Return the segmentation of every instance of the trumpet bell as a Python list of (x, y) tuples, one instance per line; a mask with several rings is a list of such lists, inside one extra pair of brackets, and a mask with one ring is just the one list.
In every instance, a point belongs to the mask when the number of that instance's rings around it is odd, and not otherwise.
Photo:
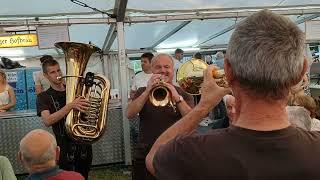
[(150, 94), (149, 97), (150, 102), (155, 106), (160, 106), (162, 107), (168, 105), (170, 103), (171, 99), (170, 91), (164, 86), (162, 85), (158, 85), (152, 89)]

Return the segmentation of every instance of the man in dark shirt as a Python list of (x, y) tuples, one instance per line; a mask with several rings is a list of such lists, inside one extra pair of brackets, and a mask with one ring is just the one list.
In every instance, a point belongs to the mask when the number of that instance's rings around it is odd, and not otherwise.
[[(151, 69), (153, 74), (147, 84), (147, 87), (139, 88), (133, 97), (133, 101), (129, 103), (127, 113), (129, 119), (133, 117), (139, 113), (140, 120), (139, 133), (139, 141), (134, 151), (133, 172), (133, 180), (155, 179), (147, 172), (145, 165), (145, 158), (152, 145), (159, 135), (179, 119), (190, 111), (193, 106), (193, 100), (192, 96), (185, 93), (178, 87), (172, 85), (173, 73), (173, 61), (172, 57), (166, 54), (159, 54), (152, 59)], [(149, 96), (152, 88), (160, 81), (160, 77), (164, 81), (164, 85), (169, 89), (174, 106), (174, 108), (169, 105), (162, 107), (153, 106), (149, 100)]]
[(155, 142), (146, 159), (147, 169), (160, 180), (164, 179), (177, 180), (211, 179), (228, 180), (232, 179), (241, 180), (271, 180), (320, 179), (320, 172), (318, 168), (320, 164), (320, 132), (308, 132), (290, 125), (286, 109), (288, 94), (291, 87), (300, 82), (307, 69), (307, 61), (304, 57), (305, 38), (303, 32), (288, 18), (273, 13), (267, 10), (263, 10), (248, 17), (237, 25), (230, 39), (224, 66), (226, 77), (235, 98), (235, 115), (231, 126), (225, 129), (213, 130), (204, 135), (192, 134), (198, 123), (208, 112), (212, 108), (231, 90), (218, 86), (212, 76), (212, 71), (216, 68), (213, 64), (204, 72), (204, 82), (201, 90), (202, 96), (199, 104), (189, 113), (163, 133)]
[(56, 162), (59, 158), (60, 149), (53, 135), (44, 130), (40, 129), (37, 129), (30, 132), (21, 139), (20, 146), (20, 150), (18, 156), (23, 165), (29, 173), (29, 175), (25, 180), (60, 180), (64, 179), (73, 180), (84, 180), (83, 176), (78, 173), (71, 171), (66, 171), (62, 170), (57, 166)]
[(51, 86), (48, 90), (41, 93), (37, 96), (37, 110), (38, 116), (40, 116), (47, 127), (52, 126), (53, 131), (56, 137), (58, 145), (61, 149), (61, 153), (59, 163), (60, 168), (67, 170), (73, 170), (80, 173), (87, 179), (90, 168), (92, 161), (92, 145), (79, 144), (68, 137), (65, 128), (65, 118), (68, 113), (73, 109), (75, 109), (83, 112), (88, 108), (89, 102), (82, 97), (76, 98), (73, 102), (66, 104), (66, 89), (63, 80), (56, 78), (62, 75), (58, 62), (52, 59), (44, 61), (42, 65), (42, 69), (45, 77), (49, 80)]

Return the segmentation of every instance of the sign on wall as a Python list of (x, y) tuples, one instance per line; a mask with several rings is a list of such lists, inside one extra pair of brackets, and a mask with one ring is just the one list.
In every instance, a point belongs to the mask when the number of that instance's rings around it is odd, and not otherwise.
[(26, 47), (33, 46), (37, 46), (38, 42), (37, 39), (37, 35), (35, 34), (20, 34), (20, 35), (2, 36), (0, 36), (0, 48), (20, 47)]
[(53, 45), (57, 42), (69, 42), (70, 40), (69, 35), (69, 31), (68, 26), (39, 26), (41, 27), (37, 27), (38, 43), (39, 50), (40, 49), (47, 49), (56, 47)]
[(313, 20), (305, 22), (305, 28), (306, 36), (306, 40), (311, 40), (309, 41), (316, 40), (320, 40), (320, 21), (318, 20)]

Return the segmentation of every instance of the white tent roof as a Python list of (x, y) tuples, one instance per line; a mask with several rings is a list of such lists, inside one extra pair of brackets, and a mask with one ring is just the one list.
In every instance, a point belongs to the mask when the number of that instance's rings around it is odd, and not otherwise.
[[(90, 41), (102, 49), (107, 42), (106, 39), (109, 29), (111, 32), (112, 25), (116, 20), (91, 9), (94, 8), (112, 14), (118, 10), (113, 8), (118, 6), (119, 4), (127, 2), (125, 10), (125, 42), (126, 48), (132, 50), (151, 49), (174, 48), (211, 48), (226, 45), (232, 32), (233, 25), (245, 17), (244, 13), (249, 14), (261, 8), (278, 8), (280, 13), (288, 15), (294, 21), (298, 23), (302, 30), (304, 30), (304, 20), (315, 19), (319, 19), (320, 0), (268, 0), (262, 1), (250, 0), (167, 0), (153, 1), (151, 4), (149, 0), (81, 0), (79, 4), (84, 3), (93, 8), (84, 7), (71, 2), (70, 0), (31, 0), (27, 1), (15, 0), (11, 0), (1, 3), (0, 12), (0, 25), (5, 31), (26, 30), (34, 30), (36, 25), (48, 25), (43, 23), (45, 19), (54, 24), (59, 25), (64, 24), (63, 19), (69, 26), (70, 41), (87, 43)], [(39, 56), (45, 54), (52, 54), (54, 55), (58, 53), (55, 49), (40, 50), (36, 47), (28, 47), (26, 48), (5, 48), (0, 49), (0, 56), (6, 56), (11, 52), (17, 56)], [(117, 38), (114, 39), (110, 50), (117, 50)], [(37, 16), (40, 21), (34, 21)], [(165, 21), (166, 17), (169, 21)]]

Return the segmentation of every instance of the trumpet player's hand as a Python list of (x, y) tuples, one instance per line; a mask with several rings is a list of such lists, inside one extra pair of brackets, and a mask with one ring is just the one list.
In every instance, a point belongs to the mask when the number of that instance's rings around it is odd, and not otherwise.
[(179, 98), (180, 96), (176, 89), (173, 85), (168, 83), (164, 83), (164, 84), (169, 90), (171, 92), (172, 100), (175, 102), (179, 101)]
[(153, 74), (149, 80), (148, 81), (146, 89), (147, 92), (150, 92), (151, 89), (160, 82), (161, 78), (161, 74)]
[(201, 90), (201, 97), (200, 101), (198, 105), (203, 107), (209, 110), (211, 110), (223, 97), (224, 96), (230, 93), (231, 93), (231, 88), (226, 88), (218, 86), (216, 82), (217, 80), (213, 78), (213, 71), (217, 69), (219, 69), (214, 65), (210, 65), (204, 72), (204, 80), (201, 87), (200, 92)]
[(83, 97), (79, 97), (75, 99), (74, 99), (72, 103), (72, 108), (75, 110), (77, 110), (81, 112), (84, 112), (89, 108), (90, 104), (88, 100), (87, 100)]

